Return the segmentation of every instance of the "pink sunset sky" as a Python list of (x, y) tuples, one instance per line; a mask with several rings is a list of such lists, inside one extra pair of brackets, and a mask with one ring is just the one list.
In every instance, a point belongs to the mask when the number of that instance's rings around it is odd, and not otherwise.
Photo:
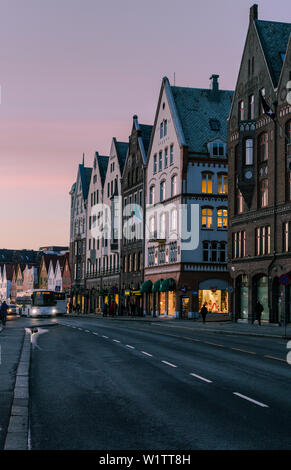
[[(69, 193), (84, 151), (86, 165), (91, 167), (94, 151), (108, 156), (112, 137), (125, 142), (130, 134), (133, 114), (137, 114), (141, 123), (153, 123), (162, 76), (167, 76), (172, 84), (175, 71), (176, 85), (208, 88), (210, 74), (220, 74), (220, 88), (234, 89), (249, 20), (249, 8), (255, 2), (246, 0), (147, 0), (143, 2), (128, 0), (1, 0), (0, 7), (1, 26), (0, 31), (0, 44), (2, 102), (0, 108), (0, 180), (1, 219), (0, 224), (0, 248), (38, 248), (43, 245), (65, 245), (69, 243), (70, 198)], [(259, 19), (291, 22), (290, 0), (263, 0), (259, 3)]]

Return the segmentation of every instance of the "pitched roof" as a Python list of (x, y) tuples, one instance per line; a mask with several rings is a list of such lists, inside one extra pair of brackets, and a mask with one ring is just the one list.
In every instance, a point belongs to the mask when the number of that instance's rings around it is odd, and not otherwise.
[(256, 19), (255, 23), (262, 46), (268, 66), (274, 87), (277, 87), (283, 65), (282, 54), (285, 54), (287, 49), (289, 39), (291, 32), (291, 23), (276, 22), (260, 20)]
[(114, 138), (117, 154), (118, 159), (120, 168), (120, 173), (122, 174), (124, 166), (126, 159), (128, 149), (128, 145), (130, 145), (126, 142), (119, 142)]
[(97, 153), (99, 152), (96, 152), (97, 161), (98, 163), (99, 169), (102, 185), (103, 187), (105, 179), (107, 168), (108, 167), (109, 157), (107, 156), (102, 156)]
[[(219, 138), (225, 141), (227, 140), (227, 120), (229, 116), (233, 95), (233, 91), (221, 90), (217, 90), (217, 99), (213, 99), (213, 90), (172, 86), (170, 87), (183, 134), (182, 137), (188, 147), (190, 152), (201, 153), (207, 152), (207, 148), (206, 144), (210, 141)], [(215, 122), (215, 127), (211, 124)]]
[(88, 195), (90, 182), (91, 178), (92, 168), (86, 167), (85, 168), (84, 164), (79, 164), (80, 177), (81, 179), (82, 187), (83, 199), (87, 201)]
[(152, 125), (140, 124), (141, 134), (143, 144), (146, 156), (147, 156), (150, 143), (153, 126)]

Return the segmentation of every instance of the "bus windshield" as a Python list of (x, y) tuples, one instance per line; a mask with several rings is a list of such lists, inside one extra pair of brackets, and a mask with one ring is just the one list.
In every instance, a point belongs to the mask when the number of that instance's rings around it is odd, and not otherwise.
[(37, 291), (39, 292), (34, 292), (32, 295), (32, 304), (35, 306), (52, 306), (56, 305), (55, 293), (47, 291), (49, 292)]

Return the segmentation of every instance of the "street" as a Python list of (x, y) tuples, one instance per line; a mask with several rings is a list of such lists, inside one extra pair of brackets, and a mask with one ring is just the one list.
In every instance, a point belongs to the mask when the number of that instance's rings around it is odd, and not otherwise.
[(19, 327), (38, 326), (38, 333), (33, 334), (32, 354), (30, 372), (30, 420), (29, 447), (34, 450), (62, 449), (67, 450), (100, 449), (122, 450), (149, 449), (153, 450), (238, 449), (291, 449), (289, 433), (291, 421), (291, 385), (290, 366), (286, 361), (286, 340), (275, 338), (243, 337), (200, 331), (185, 323), (161, 322), (117, 321), (113, 319), (99, 319), (60, 317), (56, 319), (13, 319), (8, 326), (15, 324)]

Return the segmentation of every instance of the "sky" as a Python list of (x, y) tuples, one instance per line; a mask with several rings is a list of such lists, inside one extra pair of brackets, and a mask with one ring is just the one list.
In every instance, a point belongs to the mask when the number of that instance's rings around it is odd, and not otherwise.
[[(109, 154), (112, 137), (126, 142), (131, 131), (133, 114), (137, 114), (140, 123), (153, 124), (162, 77), (167, 76), (172, 84), (183, 86), (208, 88), (210, 75), (219, 73), (221, 89), (234, 89), (239, 68), (249, 20), (249, 8), (255, 1), (242, 0), (147, 0), (142, 2), (130, 0), (0, 0), (0, 76), (1, 94), (0, 119), (0, 248), (35, 249), (47, 245), (69, 245), (70, 200), (69, 191), (76, 178), (78, 166), (85, 152), (85, 165), (91, 167), (95, 150), (104, 155)], [(259, 19), (291, 22), (290, 0), (259, 0)]]

